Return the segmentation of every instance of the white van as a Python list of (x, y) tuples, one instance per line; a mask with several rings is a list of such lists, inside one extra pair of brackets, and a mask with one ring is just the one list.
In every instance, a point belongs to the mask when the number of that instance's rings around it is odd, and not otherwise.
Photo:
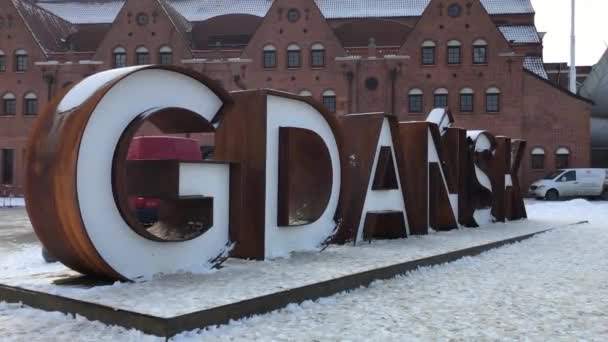
[(556, 171), (533, 183), (530, 188), (530, 194), (537, 198), (543, 198), (549, 200), (557, 200), (561, 198), (574, 197), (582, 197), (601, 196), (604, 200), (608, 200), (608, 169), (565, 169)]

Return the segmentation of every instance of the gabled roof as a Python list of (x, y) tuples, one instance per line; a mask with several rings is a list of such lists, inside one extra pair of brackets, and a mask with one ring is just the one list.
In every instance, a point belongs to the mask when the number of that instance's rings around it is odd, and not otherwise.
[(530, 25), (522, 26), (499, 26), (500, 31), (502, 32), (508, 42), (516, 44), (535, 44), (541, 42), (539, 34), (535, 26)]
[(542, 57), (534, 56), (528, 56), (524, 58), (524, 62), (523, 65), (525, 69), (531, 72), (544, 79), (548, 80), (548, 76), (543, 62)]
[[(326, 19), (389, 17), (405, 17), (420, 16), (431, 0), (315, 0)], [(264, 17), (273, 2), (272, 0), (167, 0), (167, 2), (189, 21), (202, 21), (217, 16), (229, 14), (247, 14)], [(112, 23), (125, 0), (36, 0), (38, 5), (75, 24), (90, 23)], [(535, 12), (529, 0), (481, 0), (482, 4), (490, 15), (511, 14), (530, 14)]]
[(12, 0), (15, 7), (24, 20), (25, 24), (33, 35), (45, 54), (49, 52), (64, 51), (69, 50), (69, 45), (66, 43), (69, 36), (77, 31), (75, 26), (55, 15), (39, 7), (28, 2), (16, 0)]

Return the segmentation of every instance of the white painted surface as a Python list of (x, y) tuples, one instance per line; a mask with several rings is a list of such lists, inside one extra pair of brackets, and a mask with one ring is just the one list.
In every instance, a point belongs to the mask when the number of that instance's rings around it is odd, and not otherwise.
[[(366, 214), (371, 211), (399, 211), (403, 213), (404, 221), (406, 225), (406, 233), (409, 237), (410, 234), (403, 194), (399, 176), (399, 171), (396, 162), (396, 157), (394, 149), (393, 142), (388, 119), (384, 117), (377, 145), (376, 150), (365, 199), (360, 221), (358, 227), (355, 242), (363, 242), (363, 231)], [(392, 167), (394, 168), (398, 185), (398, 189), (394, 190), (372, 190), (373, 183), (376, 171), (380, 150), (384, 146), (390, 146), (393, 163)]]
[[(285, 257), (291, 252), (298, 251), (317, 250), (327, 238), (333, 234), (336, 227), (334, 217), (337, 207), (341, 183), (341, 174), (340, 157), (336, 140), (330, 126), (322, 115), (313, 107), (303, 101), (270, 95), (267, 99), (267, 133), (266, 162), (265, 252), (266, 258)], [(326, 145), (330, 156), (332, 169), (332, 186), (330, 198), (327, 207), (318, 220), (310, 224), (296, 227), (279, 227), (277, 222), (278, 192), (278, 173), (279, 161), (278, 151), (280, 127), (294, 127), (312, 130), (319, 135)], [(314, 160), (309, 161), (314, 164)]]
[[(115, 203), (112, 188), (112, 163), (115, 149), (121, 135), (130, 122), (142, 113), (153, 108), (170, 107), (178, 107), (187, 109), (211, 121), (223, 103), (210, 89), (196, 80), (175, 72), (163, 70), (142, 70), (127, 76), (110, 89), (95, 109), (88, 123), (82, 138), (77, 166), (77, 192), (83, 221), (91, 241), (103, 259), (117, 272), (130, 279), (148, 278), (158, 273), (171, 273), (180, 270), (208, 270), (211, 266), (209, 259), (222, 253), (228, 241), (218, 241), (213, 235), (209, 238), (205, 234), (193, 240), (182, 242), (157, 242), (146, 239), (135, 233), (124, 221)], [(103, 82), (96, 82), (95, 86), (103, 86)]]

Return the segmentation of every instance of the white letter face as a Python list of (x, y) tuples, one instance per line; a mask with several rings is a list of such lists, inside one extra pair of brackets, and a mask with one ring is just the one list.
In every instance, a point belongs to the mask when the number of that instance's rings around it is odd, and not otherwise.
[[(366, 214), (370, 212), (387, 212), (385, 211), (401, 212), (403, 216), (403, 222), (405, 222), (406, 236), (410, 235), (404, 199), (403, 195), (402, 186), (399, 175), (399, 170), (396, 164), (396, 158), (390, 126), (387, 118), (384, 118), (381, 129), (377, 146), (374, 160), (366, 194), (362, 213), (358, 227), (355, 241), (359, 242), (363, 240), (363, 233)], [(395, 172), (398, 188), (396, 189), (390, 189), (374, 190), (372, 189), (380, 155), (381, 147), (390, 147), (392, 164)]]
[[(340, 157), (337, 142), (331, 127), (322, 114), (308, 103), (291, 98), (269, 95), (267, 99), (266, 177), (265, 210), (265, 258), (272, 258), (285, 256), (294, 251), (306, 251), (317, 250), (335, 232), (336, 224), (334, 218), (338, 204), (341, 182), (341, 172)], [(279, 227), (277, 218), (279, 170), (279, 131), (280, 127), (289, 127), (305, 129), (315, 132), (322, 139), (326, 146), (330, 156), (332, 171), (332, 185), (328, 204), (318, 220), (309, 224), (293, 227)], [(309, 160), (314, 164), (316, 160)]]
[(180, 242), (159, 242), (144, 238), (132, 230), (122, 217), (115, 201), (112, 186), (112, 169), (114, 153), (121, 136), (130, 123), (142, 113), (154, 108), (171, 107), (184, 108), (196, 113), (211, 122), (222, 105), (222, 100), (212, 91), (200, 82), (185, 75), (167, 70), (150, 69), (139, 71), (127, 76), (114, 85), (103, 97), (94, 110), (86, 127), (80, 147), (77, 165), (77, 194), (83, 222), (92, 243), (99, 254), (111, 268), (124, 277), (133, 280), (148, 278), (158, 273), (172, 273), (182, 270), (192, 270), (196, 271), (208, 269), (214, 265), (213, 260), (224, 253), (229, 243), (228, 226), (228, 205), (229, 171), (227, 165), (214, 165), (180, 164), (179, 196), (202, 195), (215, 198), (213, 225), (206, 233), (191, 240)]

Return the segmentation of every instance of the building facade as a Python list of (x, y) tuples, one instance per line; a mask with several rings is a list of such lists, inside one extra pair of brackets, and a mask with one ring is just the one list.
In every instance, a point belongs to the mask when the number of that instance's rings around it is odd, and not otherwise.
[(229, 90), (272, 88), (313, 97), (338, 114), (383, 111), (395, 114), (402, 120), (423, 120), (433, 107), (449, 107), (460, 127), (490, 130), (494, 134), (521, 138), (528, 141), (528, 150), (523, 162), (521, 179), (524, 186), (558, 167), (588, 167), (590, 156), (590, 102), (561, 89), (550, 82), (542, 60), (542, 39), (534, 24), (534, 11), (529, 0), (347, 0), (235, 0), (229, 1), (185, 0), (0, 0), (0, 149), (0, 179), (5, 189), (19, 195), (22, 191), (27, 136), (36, 116), (51, 99), (88, 75), (112, 68), (140, 64), (174, 64), (202, 72)]

